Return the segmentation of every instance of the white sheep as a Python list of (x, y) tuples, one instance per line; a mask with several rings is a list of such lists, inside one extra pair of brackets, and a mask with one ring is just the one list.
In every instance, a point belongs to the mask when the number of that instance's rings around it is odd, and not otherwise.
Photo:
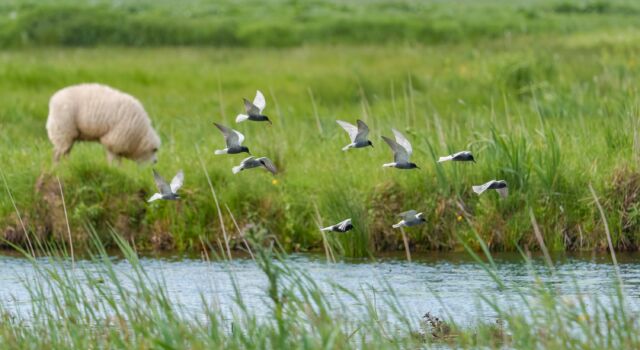
[(46, 127), (49, 138), (54, 147), (54, 161), (58, 162), (62, 156), (68, 154), (76, 141), (97, 141), (104, 145), (107, 151), (108, 159), (110, 163), (123, 157), (140, 162), (150, 161), (156, 162), (156, 154), (161, 143), (142, 104), (134, 97), (105, 85), (92, 83), (69, 86), (58, 91), (51, 97), (49, 104), (49, 113)]

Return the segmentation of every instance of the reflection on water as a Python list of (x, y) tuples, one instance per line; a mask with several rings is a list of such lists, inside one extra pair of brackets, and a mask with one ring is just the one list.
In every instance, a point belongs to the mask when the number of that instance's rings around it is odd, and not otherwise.
[[(606, 255), (568, 256), (554, 259), (557, 273), (552, 277), (548, 273), (539, 258), (531, 265), (526, 265), (518, 255), (500, 254), (494, 256), (498, 275), (507, 286), (502, 290), (481, 266), (465, 254), (448, 254), (438, 253), (414, 257), (414, 263), (405, 262), (398, 256), (386, 256), (376, 260), (348, 260), (328, 265), (322, 258), (312, 255), (293, 255), (288, 258), (288, 264), (308, 273), (330, 297), (349, 306), (354, 300), (344, 297), (330, 286), (330, 282), (334, 282), (354, 292), (382, 296), (387, 292), (385, 283), (392, 287), (400, 304), (408, 316), (416, 320), (426, 312), (444, 316), (448, 315), (459, 322), (464, 323), (494, 318), (494, 313), (489, 307), (479, 302), (479, 293), (494, 298), (502, 305), (516, 307), (523, 301), (517, 294), (518, 289), (532, 286), (537, 276), (555, 287), (569, 299), (577, 295), (605, 297), (612, 294), (615, 272)], [(172, 300), (182, 306), (185, 312), (201, 316), (203, 308), (201, 296), (220, 305), (222, 310), (229, 310), (233, 304), (234, 290), (230, 279), (233, 274), (250, 310), (262, 315), (268, 311), (266, 293), (267, 279), (251, 259), (236, 259), (232, 262), (204, 262), (198, 259), (162, 257), (163, 258), (141, 258), (141, 264), (150, 276), (163, 281)], [(23, 258), (0, 255), (0, 303), (5, 309), (23, 313), (29, 309), (29, 296), (22, 282), (34, 276), (32, 264)], [(637, 302), (640, 295), (640, 254), (626, 254), (618, 257), (630, 308), (637, 310)], [(114, 259), (115, 269), (124, 276), (132, 271), (127, 261)], [(92, 269), (92, 261), (81, 261), (76, 264), (82, 268)], [(41, 258), (39, 264), (49, 264), (46, 258)]]

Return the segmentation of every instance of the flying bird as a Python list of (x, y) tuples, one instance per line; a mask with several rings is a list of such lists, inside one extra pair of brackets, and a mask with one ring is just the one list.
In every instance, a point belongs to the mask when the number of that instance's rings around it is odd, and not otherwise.
[(179, 171), (172, 180), (170, 184), (167, 183), (157, 171), (153, 168), (153, 174), (156, 185), (158, 189), (159, 193), (155, 193), (151, 198), (149, 198), (148, 202), (152, 202), (159, 199), (168, 200), (176, 200), (180, 198), (176, 191), (182, 187), (184, 180), (184, 174), (182, 170)]
[(352, 142), (341, 149), (346, 152), (349, 148), (361, 148), (369, 146), (373, 147), (372, 142), (368, 140), (369, 127), (361, 120), (359, 118), (357, 121), (357, 126), (341, 120), (337, 120), (337, 122), (348, 134)]
[(476, 186), (472, 186), (474, 192), (479, 195), (486, 191), (491, 189), (495, 189), (499, 194), (502, 198), (506, 198), (508, 195), (508, 191), (507, 182), (503, 180), (492, 180), (482, 185)]
[(384, 164), (383, 167), (395, 167), (401, 169), (407, 169), (420, 168), (414, 163), (409, 162), (409, 158), (412, 153), (412, 147), (410, 143), (400, 132), (393, 128), (392, 130), (395, 136), (395, 141), (383, 136), (382, 137), (384, 140), (390, 147), (394, 153), (394, 162)]
[(266, 121), (272, 124), (268, 117), (262, 114), (262, 112), (266, 106), (266, 101), (264, 96), (261, 91), (257, 90), (256, 95), (253, 102), (251, 102), (245, 98), (243, 98), (246, 114), (239, 114), (236, 119), (237, 124), (246, 120), (257, 121)]
[(419, 213), (415, 210), (411, 210), (398, 214), (403, 219), (396, 224), (392, 225), (393, 228), (399, 228), (404, 226), (407, 227), (415, 226), (427, 222), (422, 212)]
[(321, 229), (321, 231), (328, 231), (339, 232), (343, 233), (351, 230), (353, 227), (351, 220), (351, 218), (350, 218), (331, 226), (326, 227)]
[(475, 160), (471, 152), (467, 151), (462, 151), (451, 155), (442, 157), (439, 157), (438, 163), (444, 162), (447, 161), (471, 161), (475, 163)]
[(275, 175), (277, 171), (276, 167), (270, 159), (265, 157), (256, 158), (252, 156), (246, 158), (241, 162), (239, 166), (232, 167), (232, 173), (236, 174), (243, 170), (248, 169), (259, 167), (263, 167), (270, 172)]
[(235, 154), (245, 152), (250, 154), (249, 149), (246, 147), (241, 145), (245, 138), (244, 135), (237, 131), (217, 123), (214, 123), (217, 128), (223, 133), (225, 140), (227, 148), (220, 150), (216, 150), (215, 153), (216, 155), (227, 154)]

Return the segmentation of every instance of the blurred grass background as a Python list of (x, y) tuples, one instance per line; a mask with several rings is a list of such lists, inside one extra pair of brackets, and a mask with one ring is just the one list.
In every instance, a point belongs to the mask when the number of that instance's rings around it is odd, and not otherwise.
[[(331, 245), (343, 255), (364, 256), (377, 251), (403, 249), (400, 234), (390, 229), (396, 213), (413, 208), (426, 213), (428, 224), (409, 230), (412, 249), (462, 249), (459, 238), (475, 247), (474, 230), (495, 250), (537, 249), (529, 215), (532, 208), (551, 250), (589, 250), (607, 247), (602, 225), (587, 187), (591, 183), (602, 198), (618, 250), (636, 250), (640, 243), (640, 191), (637, 82), (640, 77), (639, 5), (629, 1), (598, 2), (520, 1), (505, 3), (491, 0), (443, 2), (283, 1), (184, 1), (179, 8), (173, 2), (140, 0), (131, 2), (11, 1), (0, 4), (0, 62), (0, 165), (30, 233), (46, 240), (62, 240), (67, 234), (55, 175), (62, 180), (74, 238), (78, 246), (87, 240), (87, 224), (94, 226), (108, 243), (112, 226), (142, 249), (193, 250), (222, 238), (216, 210), (196, 153), (198, 148), (222, 203), (228, 205), (241, 225), (255, 235), (273, 235), (289, 250), (322, 249), (321, 237), (316, 228), (314, 202), (327, 225), (352, 216), (356, 229), (349, 234), (329, 237)], [(163, 140), (158, 168), (167, 179), (183, 167), (186, 177), (182, 202), (147, 205), (145, 201), (155, 190), (150, 167), (124, 161), (121, 167), (110, 167), (99, 144), (77, 144), (68, 159), (56, 168), (51, 163), (52, 150), (44, 129), (50, 95), (66, 85), (92, 81), (105, 83), (136, 96), (144, 104)], [(252, 170), (233, 176), (230, 169), (244, 157), (212, 155), (224, 142), (212, 122), (232, 125), (247, 136), (246, 144), (255, 155), (271, 157), (282, 172), (275, 179), (262, 170)], [(392, 155), (379, 136), (390, 135), (393, 126), (413, 141), (415, 161), (423, 170), (401, 171), (380, 168)], [(242, 97), (253, 98), (256, 88), (264, 91), (273, 125), (232, 122), (242, 108)], [(360, 117), (369, 124), (375, 148), (342, 152), (347, 136), (334, 119), (353, 121)], [(24, 235), (6, 190), (0, 200), (0, 233), (18, 243)], [(509, 199), (501, 202), (493, 192), (477, 198), (470, 187), (495, 178), (507, 179), (511, 190)], [(478, 164), (435, 164), (436, 157), (467, 148), (477, 154)], [(226, 230), (234, 232), (231, 219), (225, 214)]]

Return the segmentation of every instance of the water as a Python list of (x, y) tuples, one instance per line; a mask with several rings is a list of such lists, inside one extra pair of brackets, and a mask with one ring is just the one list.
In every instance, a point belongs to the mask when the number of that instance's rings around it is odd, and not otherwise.
[[(545, 281), (555, 286), (565, 298), (570, 299), (579, 295), (588, 299), (595, 296), (605, 298), (614, 292), (615, 271), (607, 256), (566, 256), (556, 259), (556, 276), (549, 275), (540, 259), (534, 259), (533, 265), (527, 265), (516, 255), (495, 255), (497, 273), (507, 287), (501, 289), (482, 266), (463, 254), (444, 254), (440, 253), (414, 257), (414, 262), (408, 263), (399, 256), (384, 257), (374, 262), (370, 260), (350, 260), (328, 265), (322, 257), (310, 255), (294, 255), (287, 259), (288, 264), (309, 274), (332, 300), (355, 312), (361, 305), (343, 293), (337, 292), (330, 284), (334, 282), (360, 295), (366, 295), (376, 302), (383, 314), (388, 308), (382, 301), (389, 293), (385, 283), (395, 291), (398, 303), (412, 320), (418, 320), (426, 312), (441, 316), (447, 316), (462, 324), (483, 320), (490, 321), (496, 317), (492, 309), (480, 302), (479, 295), (493, 297), (503, 306), (521, 307), (522, 300), (518, 295), (519, 288), (533, 285), (537, 275)], [(163, 281), (170, 297), (186, 313), (196, 317), (204, 314), (201, 296), (210, 301), (215, 301), (226, 313), (233, 309), (234, 290), (230, 276), (234, 276), (250, 310), (259, 315), (266, 315), (269, 311), (266, 291), (267, 278), (251, 259), (237, 259), (232, 262), (206, 262), (197, 259), (165, 257), (159, 258), (141, 258), (141, 264), (151, 277)], [(23, 258), (0, 255), (0, 305), (14, 313), (27, 313), (30, 306), (29, 295), (22, 281), (32, 278), (35, 274), (31, 263)], [(621, 273), (631, 310), (636, 310), (640, 296), (640, 254), (619, 255)], [(128, 262), (114, 258), (115, 270), (123, 277), (133, 272)], [(77, 270), (98, 268), (89, 261), (79, 261)], [(51, 265), (47, 258), (40, 258), (39, 264)]]

